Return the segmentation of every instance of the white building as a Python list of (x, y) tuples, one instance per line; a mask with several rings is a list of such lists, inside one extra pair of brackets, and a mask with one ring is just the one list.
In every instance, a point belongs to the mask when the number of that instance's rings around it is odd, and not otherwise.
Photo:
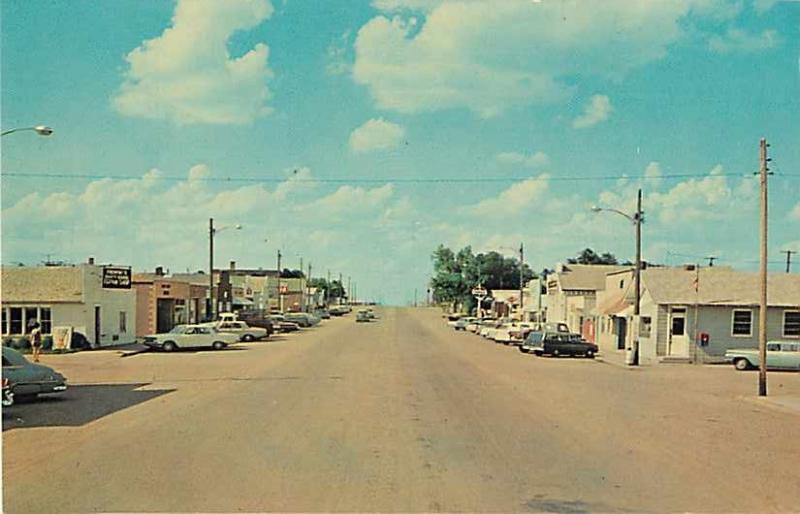
[(29, 332), (29, 326), (34, 322), (40, 323), (43, 334), (51, 334), (53, 327), (73, 327), (74, 331), (84, 335), (93, 346), (104, 346), (130, 343), (135, 341), (136, 320), (136, 293), (131, 287), (130, 268), (111, 266), (98, 266), (91, 263), (72, 266), (2, 267), (2, 334), (6, 336), (21, 335)]

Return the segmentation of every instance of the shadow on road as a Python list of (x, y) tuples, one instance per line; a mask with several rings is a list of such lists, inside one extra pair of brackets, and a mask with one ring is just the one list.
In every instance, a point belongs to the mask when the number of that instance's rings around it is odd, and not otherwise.
[(2, 408), (3, 431), (20, 428), (66, 426), (80, 426), (103, 417), (174, 391), (176, 389), (144, 390), (137, 390), (149, 383), (76, 385), (59, 395), (44, 395), (32, 400), (16, 402), (13, 406)]

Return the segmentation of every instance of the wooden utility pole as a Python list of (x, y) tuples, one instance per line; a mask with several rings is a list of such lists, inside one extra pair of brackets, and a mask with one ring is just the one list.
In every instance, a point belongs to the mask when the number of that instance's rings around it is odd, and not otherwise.
[(768, 196), (767, 192), (768, 164), (767, 149), (769, 145), (763, 137), (760, 141), (760, 189), (761, 195), (760, 208), (760, 298), (759, 321), (759, 373), (758, 396), (767, 396), (766, 342), (767, 338), (767, 268), (768, 212)]
[(524, 301), (523, 297), (524, 281), (523, 283), (524, 277), (523, 273), (524, 251), (523, 244), (521, 241), (519, 251), (519, 289), (520, 299), (519, 303), (520, 311), (520, 321), (524, 321)]
[(792, 254), (794, 254), (798, 253), (797, 251), (789, 250), (784, 250), (780, 252), (786, 254), (786, 273), (790, 273), (791, 269), (791, 258)]
[(209, 312), (207, 313), (209, 321), (213, 321), (216, 319), (214, 315), (215, 311), (214, 284), (213, 272), (214, 250), (214, 239), (215, 231), (213, 218), (209, 218), (209, 300), (210, 298), (209, 307)]
[(709, 256), (705, 258), (709, 261), (708, 267), (713, 267), (714, 263), (714, 261), (718, 259), (716, 256)]

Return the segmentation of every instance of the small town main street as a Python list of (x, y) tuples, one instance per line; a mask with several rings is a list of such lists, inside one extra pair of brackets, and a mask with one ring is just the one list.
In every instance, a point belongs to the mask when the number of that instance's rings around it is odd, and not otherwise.
[[(664, 365), (632, 370), (593, 360), (536, 358), (468, 333), (452, 331), (434, 309), (386, 308), (375, 323), (355, 323), (353, 315), (328, 321), (316, 328), (219, 352), (144, 353), (123, 357), (113, 350), (44, 357), (42, 361), (67, 375), (72, 387), (64, 396), (3, 409), (3, 509), (10, 513), (42, 512), (425, 511), (617, 512), (622, 511), (796, 511), (800, 502), (800, 415), (744, 398), (755, 393), (756, 375), (718, 366)], [(800, 395), (800, 374), (770, 373), (770, 388), (776, 394)]]

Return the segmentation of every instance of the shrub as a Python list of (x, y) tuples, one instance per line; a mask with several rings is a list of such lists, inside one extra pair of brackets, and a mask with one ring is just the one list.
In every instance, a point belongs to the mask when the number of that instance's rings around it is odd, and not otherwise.
[(22, 351), (30, 349), (30, 339), (26, 336), (19, 336), (21, 337), (14, 338), (11, 344), (11, 347), (17, 350)]
[(52, 350), (53, 344), (53, 337), (49, 335), (46, 335), (42, 337), (42, 349), (47, 351)]
[(71, 344), (71, 348), (80, 350), (87, 349), (91, 349), (91, 346), (87, 338), (82, 334), (78, 332), (74, 332), (72, 336)]

